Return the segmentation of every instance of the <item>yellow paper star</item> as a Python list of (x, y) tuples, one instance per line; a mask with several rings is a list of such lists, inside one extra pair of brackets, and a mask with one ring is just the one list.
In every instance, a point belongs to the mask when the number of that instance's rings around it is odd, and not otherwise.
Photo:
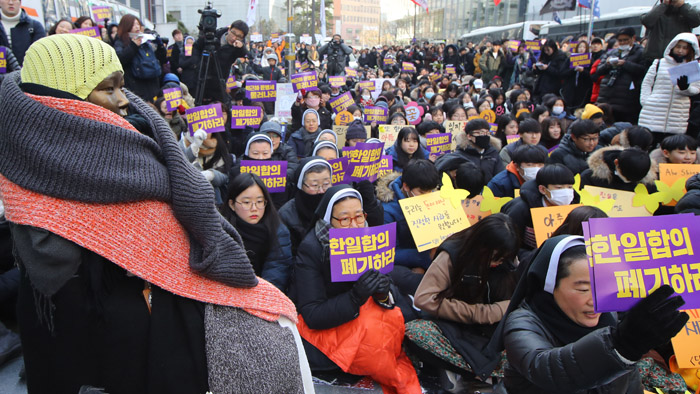
[(678, 201), (682, 198), (685, 193), (685, 188), (686, 178), (679, 178), (670, 187), (664, 183), (660, 181), (655, 181), (658, 191), (658, 192), (654, 194), (660, 194), (659, 201), (664, 204), (667, 204), (674, 200)]
[(581, 194), (581, 186), (580, 188), (581, 183), (581, 179), (580, 174), (576, 174), (575, 177), (575, 181), (573, 185), (573, 189), (578, 193)]
[(483, 197), (483, 200), (480, 206), (480, 211), (485, 212), (490, 211), (492, 214), (499, 213), (501, 209), (505, 204), (514, 198), (506, 197), (496, 198), (491, 190), (486, 186), (485, 186), (482, 193)]
[(636, 207), (644, 206), (647, 211), (653, 214), (658, 208), (660, 202), (661, 194), (657, 192), (650, 195), (646, 187), (642, 184), (638, 184), (634, 189), (635, 194), (633, 198), (632, 205)]
[(457, 208), (461, 207), (462, 201), (468, 197), (469, 193), (467, 190), (454, 188), (451, 179), (447, 173), (443, 173), (442, 184), (440, 191), (440, 197), (441, 197), (450, 201), (454, 208)]

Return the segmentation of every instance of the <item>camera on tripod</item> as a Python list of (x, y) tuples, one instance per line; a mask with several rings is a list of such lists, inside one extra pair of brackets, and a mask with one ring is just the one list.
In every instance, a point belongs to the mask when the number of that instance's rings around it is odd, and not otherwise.
[(198, 27), (201, 33), (203, 33), (206, 41), (211, 42), (215, 42), (215, 35), (217, 27), (217, 19), (221, 16), (221, 12), (217, 10), (212, 8), (212, 3), (209, 1), (204, 9), (199, 9), (198, 12), (202, 15)]

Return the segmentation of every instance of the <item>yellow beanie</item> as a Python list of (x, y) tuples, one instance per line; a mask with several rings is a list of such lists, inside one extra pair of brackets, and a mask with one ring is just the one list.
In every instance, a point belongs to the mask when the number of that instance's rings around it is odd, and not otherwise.
[(594, 115), (598, 113), (603, 114), (603, 112), (600, 108), (593, 104), (586, 104), (586, 105), (583, 112), (581, 116), (582, 119), (591, 119)]
[(21, 79), (23, 83), (31, 83), (45, 86), (73, 94), (85, 100), (95, 87), (111, 74), (117, 71), (124, 71), (115, 51), (112, 47), (98, 39), (76, 34), (56, 34), (41, 39), (32, 44), (26, 52), (21, 73)]

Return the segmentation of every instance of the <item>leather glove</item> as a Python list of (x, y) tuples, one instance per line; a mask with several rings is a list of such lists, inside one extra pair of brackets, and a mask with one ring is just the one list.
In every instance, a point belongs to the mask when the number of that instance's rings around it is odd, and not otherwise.
[(380, 306), (387, 309), (391, 309), (394, 307), (393, 296), (391, 296), (391, 286), (392, 282), (390, 276), (379, 273), (379, 283), (378, 287), (376, 291), (372, 296), (374, 301)]
[(207, 137), (207, 133), (202, 129), (198, 129), (198, 130), (194, 132), (194, 136), (191, 137), (190, 141), (191, 143), (190, 148), (195, 157), (196, 156), (197, 156), (199, 152), (200, 147), (202, 146), (203, 142)]
[(688, 76), (684, 75), (681, 75), (677, 80), (677, 84), (680, 90), (687, 90), (689, 87), (690, 86), (688, 82)]
[(632, 361), (637, 361), (650, 350), (668, 342), (673, 337), (684, 327), (689, 318), (687, 313), (677, 311), (685, 303), (681, 296), (676, 296), (669, 298), (674, 292), (670, 286), (663, 285), (631, 308), (612, 332), (613, 345), (623, 358)]
[(214, 180), (215, 176), (215, 175), (214, 171), (210, 169), (211, 170), (208, 170), (202, 171), (202, 173), (206, 179), (207, 181), (211, 183)]
[(350, 292), (351, 297), (356, 304), (360, 306), (364, 304), (370, 296), (371, 296), (376, 292), (380, 284), (380, 275), (378, 271), (374, 270), (368, 270), (356, 281)]
[(371, 202), (375, 199), (375, 189), (373, 184), (368, 180), (363, 180), (356, 183), (355, 189), (359, 192), (362, 197), (364, 204)]

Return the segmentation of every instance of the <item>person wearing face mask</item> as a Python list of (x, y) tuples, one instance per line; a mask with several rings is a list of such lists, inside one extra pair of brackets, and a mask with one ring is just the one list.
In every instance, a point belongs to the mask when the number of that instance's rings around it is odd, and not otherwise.
[(540, 168), (544, 167), (547, 156), (547, 152), (533, 145), (522, 145), (513, 151), (512, 160), (507, 166), (505, 170), (499, 173), (491, 179), (487, 186), (491, 189), (495, 197), (515, 197), (514, 192), (515, 189), (520, 189), (524, 182), (534, 180)]
[(573, 190), (574, 175), (568, 168), (560, 164), (546, 165), (539, 170), (533, 180), (527, 181), (520, 187), (520, 196), (510, 201), (500, 210), (511, 218), (517, 229), (520, 239), (520, 253), (521, 261), (529, 260), (529, 252), (537, 247), (530, 208), (553, 206), (560, 206), (579, 203), (579, 195)]
[(588, 160), (589, 168), (581, 173), (581, 187), (588, 185), (633, 192), (638, 184), (643, 184), (650, 194), (658, 191), (655, 185), (656, 175), (652, 167), (651, 161), (647, 153), (636, 147), (626, 148), (620, 146), (610, 146), (599, 150), (593, 153)]
[[(286, 130), (293, 131), (299, 130), (302, 126), (303, 121), (303, 116), (306, 110), (310, 109), (314, 110), (318, 113), (320, 120), (319, 127), (322, 129), (332, 129), (332, 117), (331, 113), (326, 107), (322, 96), (327, 95), (323, 91), (328, 87), (324, 85), (320, 87), (321, 90), (302, 91), (302, 95), (303, 99), (297, 100), (292, 106), (292, 123)], [(292, 133), (288, 132), (286, 138), (288, 141)]]
[[(490, 181), (494, 176), (505, 169), (505, 166), (499, 157), (499, 151), (492, 144), (492, 138), (490, 135), (490, 124), (481, 118), (469, 121), (466, 125), (465, 129), (466, 135), (461, 135), (457, 137), (458, 147), (456, 151), (440, 156), (436, 161), (436, 166), (440, 167), (442, 161), (449, 161), (456, 156), (467, 160), (473, 163), (478, 167), (483, 170), (486, 182)], [(498, 139), (493, 136), (494, 144), (500, 145)]]
[(697, 38), (691, 33), (681, 33), (670, 42), (665, 50), (663, 58), (654, 60), (642, 83), (640, 99), (642, 109), (639, 115), (639, 125), (649, 128), (655, 135), (657, 143), (670, 134), (683, 134), (687, 131), (691, 104), (690, 96), (700, 94), (700, 82), (688, 83), (687, 78), (682, 76), (675, 81), (671, 80), (667, 70), (682, 64), (695, 61), (700, 55), (700, 49)]

